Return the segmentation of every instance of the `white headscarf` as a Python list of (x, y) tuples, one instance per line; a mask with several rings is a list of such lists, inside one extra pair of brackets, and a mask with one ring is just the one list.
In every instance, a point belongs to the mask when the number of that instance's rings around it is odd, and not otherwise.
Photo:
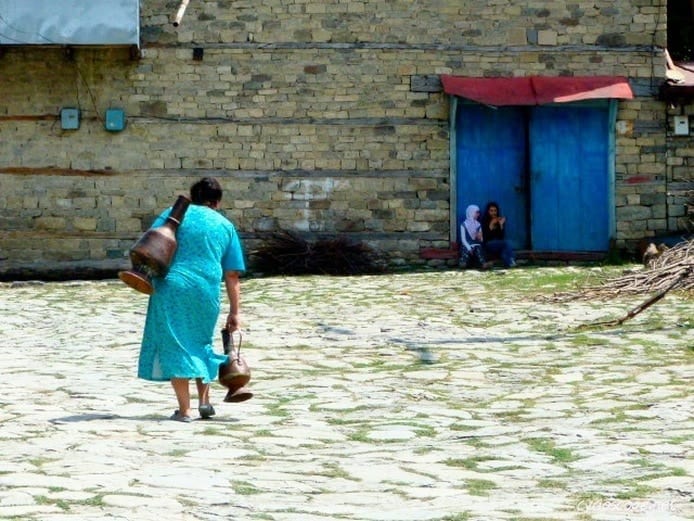
[(466, 219), (463, 223), (468, 233), (473, 240), (475, 240), (477, 234), (481, 227), (480, 222), (476, 218), (476, 213), (480, 211), (478, 206), (473, 204), (468, 206), (466, 210)]

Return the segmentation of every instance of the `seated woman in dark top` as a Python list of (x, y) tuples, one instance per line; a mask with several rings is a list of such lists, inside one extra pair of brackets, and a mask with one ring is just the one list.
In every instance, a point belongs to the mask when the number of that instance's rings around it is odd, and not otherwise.
[(505, 239), (505, 228), (506, 218), (501, 215), (499, 205), (495, 202), (489, 202), (486, 206), (482, 219), (482, 226), (483, 244), (485, 252), (488, 256), (499, 256), (505, 267), (513, 267), (516, 265), (514, 253), (511, 243)]

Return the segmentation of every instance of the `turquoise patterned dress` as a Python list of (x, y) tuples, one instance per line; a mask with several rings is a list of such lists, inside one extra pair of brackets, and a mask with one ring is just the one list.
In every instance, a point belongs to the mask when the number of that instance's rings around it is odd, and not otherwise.
[[(166, 277), (153, 279), (154, 293), (150, 296), (138, 366), (138, 378), (154, 381), (166, 381), (172, 378), (202, 378), (205, 383), (217, 378), (219, 366), (228, 362), (228, 356), (213, 351), (213, 337), (220, 312), (220, 300), (221, 286), (224, 271), (245, 271), (245, 264), (240, 241), (234, 226), (227, 218), (209, 207), (190, 204), (177, 232), (177, 250)], [(152, 227), (162, 226), (170, 212), (172, 208), (168, 208), (153, 222)]]

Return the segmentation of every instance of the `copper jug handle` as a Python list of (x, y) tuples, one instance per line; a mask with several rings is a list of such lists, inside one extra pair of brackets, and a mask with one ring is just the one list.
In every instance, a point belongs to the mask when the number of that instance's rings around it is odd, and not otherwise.
[(234, 345), (233, 332), (230, 332), (226, 327), (221, 330), (222, 335), (223, 345), (224, 354), (230, 355), (236, 346), (235, 358), (236, 360), (240, 360), (240, 352), (242, 340), (242, 334), (240, 330), (236, 330), (239, 336), (238, 344), (237, 346)]

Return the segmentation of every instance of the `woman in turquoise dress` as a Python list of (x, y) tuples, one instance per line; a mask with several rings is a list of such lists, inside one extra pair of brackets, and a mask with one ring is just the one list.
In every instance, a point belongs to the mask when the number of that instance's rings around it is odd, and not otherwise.
[[(230, 307), (225, 326), (231, 331), (239, 329), (240, 275), (246, 269), (240, 240), (233, 224), (217, 211), (222, 197), (222, 188), (215, 178), (203, 178), (191, 187), (191, 202), (177, 231), (177, 249), (166, 277), (153, 279), (154, 292), (150, 297), (139, 358), (138, 377), (152, 381), (171, 381), (179, 406), (170, 419), (186, 422), (192, 421), (189, 381), (195, 378), (198, 394), (198, 412), (203, 419), (216, 414), (209, 400), (209, 382), (217, 378), (219, 366), (229, 362), (228, 355), (214, 353), (213, 338), (220, 311), (221, 280), (224, 281)], [(151, 227), (161, 226), (171, 211), (171, 207), (158, 216)]]

